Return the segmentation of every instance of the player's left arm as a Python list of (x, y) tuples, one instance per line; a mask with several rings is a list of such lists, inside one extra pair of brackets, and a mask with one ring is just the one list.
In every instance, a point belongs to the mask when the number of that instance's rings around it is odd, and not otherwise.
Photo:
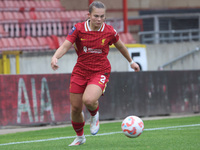
[(115, 46), (121, 53), (128, 61), (130, 64), (131, 68), (135, 70), (136, 72), (140, 71), (139, 65), (133, 61), (129, 54), (128, 50), (121, 40), (120, 39), (115, 43), (114, 44)]

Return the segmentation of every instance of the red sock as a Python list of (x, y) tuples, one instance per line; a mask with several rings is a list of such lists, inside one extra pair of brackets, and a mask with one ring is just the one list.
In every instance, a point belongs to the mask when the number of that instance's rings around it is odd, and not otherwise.
[(79, 123), (71, 121), (73, 127), (77, 135), (78, 136), (82, 136), (84, 132), (84, 129), (83, 128), (85, 124), (85, 122)]
[(91, 116), (95, 116), (97, 112), (99, 109), (99, 104), (97, 108), (95, 108), (97, 109), (92, 111), (88, 109), (89, 113), (90, 111)]

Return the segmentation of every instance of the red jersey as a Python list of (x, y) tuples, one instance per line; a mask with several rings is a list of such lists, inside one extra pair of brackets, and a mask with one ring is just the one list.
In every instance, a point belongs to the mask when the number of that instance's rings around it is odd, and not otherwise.
[(91, 31), (90, 27), (89, 26), (89, 20), (85, 21), (87, 22), (78, 23), (73, 27), (71, 32), (69, 34), (66, 39), (72, 43), (74, 43), (74, 46), (76, 50), (76, 52), (78, 56), (77, 62), (73, 70), (73, 74), (79, 74), (85, 76), (89, 76), (93, 74), (110, 74), (111, 68), (111, 67), (110, 63), (107, 57), (109, 50), (109, 45), (111, 45), (119, 40), (119, 36), (115, 29), (111, 26), (104, 23), (102, 25), (98, 31)]

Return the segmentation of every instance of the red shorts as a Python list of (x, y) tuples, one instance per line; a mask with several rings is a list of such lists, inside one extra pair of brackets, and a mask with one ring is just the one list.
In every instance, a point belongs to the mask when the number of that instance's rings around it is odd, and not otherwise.
[(79, 75), (75, 74), (77, 75), (73, 75), (71, 76), (70, 85), (70, 93), (84, 93), (86, 86), (90, 84), (94, 84), (99, 86), (102, 90), (102, 93), (106, 92), (105, 91), (106, 86), (108, 81), (109, 81), (109, 75), (96, 75), (89, 77), (91, 78), (86, 78), (83, 76)]

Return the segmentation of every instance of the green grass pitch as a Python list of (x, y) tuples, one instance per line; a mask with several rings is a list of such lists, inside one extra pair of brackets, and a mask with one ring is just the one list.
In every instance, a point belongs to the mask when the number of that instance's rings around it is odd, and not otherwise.
[(71, 126), (62, 128), (45, 129), (43, 130), (24, 132), (12, 134), (0, 135), (0, 150), (64, 150), (68, 149), (95, 150), (200, 150), (200, 116), (195, 116), (193, 117), (186, 117), (169, 119), (149, 120), (144, 120), (144, 127), (145, 129), (141, 136), (137, 138), (127, 138), (121, 131), (121, 122), (109, 123), (100, 124), (100, 128), (99, 133), (95, 136), (90, 135), (89, 130), (89, 125), (86, 125), (84, 129), (87, 140), (85, 144), (79, 146), (71, 147), (67, 147), (74, 139), (75, 133)]

